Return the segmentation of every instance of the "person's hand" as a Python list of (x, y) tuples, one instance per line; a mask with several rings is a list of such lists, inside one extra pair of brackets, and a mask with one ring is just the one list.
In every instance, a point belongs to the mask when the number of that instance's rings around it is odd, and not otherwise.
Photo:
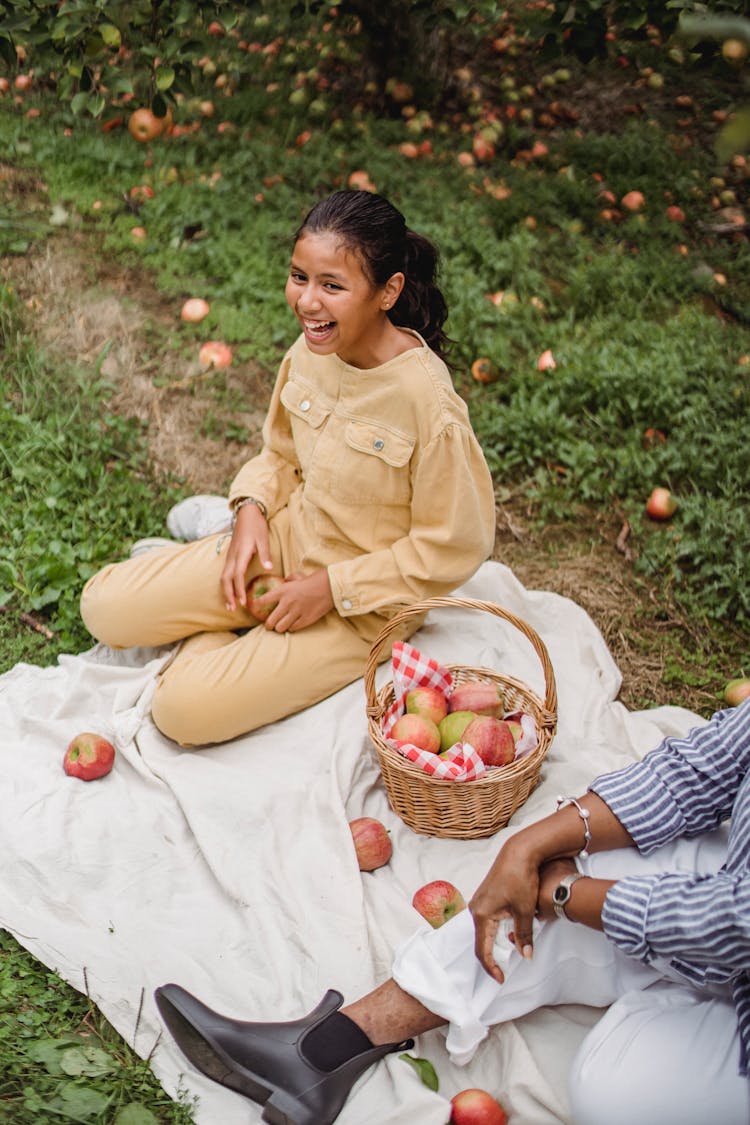
[(494, 959), (493, 948), (501, 920), (511, 918), (513, 922), (513, 941), (519, 953), (529, 959), (533, 952), (532, 928), (539, 892), (539, 872), (537, 864), (528, 850), (511, 836), (501, 850), (485, 878), (473, 896), (469, 904), (475, 927), (475, 953), (485, 970), (501, 984), (505, 977)]
[(281, 633), (298, 631), (316, 622), (332, 609), (334, 605), (327, 569), (323, 568), (310, 575), (292, 574), (286, 577), (283, 585), (275, 588), (260, 598), (259, 602), (277, 603), (265, 622), (265, 629)]
[(238, 510), (230, 545), (221, 577), (221, 585), (225, 600), (226, 608), (231, 612), (235, 611), (238, 603), (244, 608), (247, 604), (247, 592), (246, 575), (251, 561), (256, 554), (263, 568), (270, 573), (273, 565), (270, 555), (268, 528), (267, 521), (256, 504), (246, 504)]

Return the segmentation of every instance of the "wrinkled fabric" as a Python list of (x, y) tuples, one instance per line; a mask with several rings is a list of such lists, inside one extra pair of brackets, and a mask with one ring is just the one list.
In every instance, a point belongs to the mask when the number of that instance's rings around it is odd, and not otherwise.
[[(199, 1098), (198, 1125), (251, 1125), (261, 1121), (259, 1107), (192, 1071), (162, 1026), (151, 994), (156, 986), (175, 980), (220, 1012), (251, 1019), (292, 1019), (313, 1008), (328, 987), (338, 987), (350, 1002), (390, 976), (394, 951), (422, 922), (410, 904), (415, 890), (433, 879), (448, 879), (469, 899), (509, 832), (554, 810), (556, 795), (581, 793), (596, 775), (637, 760), (668, 734), (684, 735), (698, 718), (677, 707), (632, 713), (616, 700), (621, 677), (600, 633), (583, 610), (565, 597), (524, 588), (505, 565), (487, 562), (456, 594), (498, 603), (536, 629), (546, 644), (558, 684), (558, 731), (543, 765), (540, 784), (507, 827), (489, 839), (459, 841), (416, 835), (390, 810), (369, 735), (361, 680), (304, 711), (220, 746), (184, 751), (156, 731), (148, 707), (158, 671), (173, 650), (111, 650), (103, 646), (45, 669), (21, 664), (0, 678), (0, 756), (2, 785), (0, 921), (30, 952), (90, 998), (150, 1066), (173, 1097), (182, 1089)], [(446, 1099), (467, 1086), (482, 1086), (506, 1103), (514, 1125), (569, 1123), (564, 1082), (577, 1046), (600, 1010), (568, 1005), (545, 1009), (492, 1031), (466, 1069), (452, 1065), (439, 1030), (420, 1037), (415, 1052), (433, 1061), (441, 1081), (438, 1094), (423, 1087), (410, 1067), (392, 1055), (361, 1079), (339, 1119), (342, 1125), (446, 1125)], [(516, 676), (544, 696), (543, 668), (526, 638), (508, 623), (486, 612), (460, 607), (431, 611), (413, 640), (420, 649), (443, 663), (484, 666)], [(99, 731), (114, 740), (118, 754), (111, 775), (88, 784), (64, 775), (61, 761), (70, 738), (83, 730)], [(389, 864), (369, 874), (358, 871), (347, 821), (363, 815), (380, 818), (390, 831), (394, 854)], [(387, 665), (377, 669), (377, 688), (391, 678)]]

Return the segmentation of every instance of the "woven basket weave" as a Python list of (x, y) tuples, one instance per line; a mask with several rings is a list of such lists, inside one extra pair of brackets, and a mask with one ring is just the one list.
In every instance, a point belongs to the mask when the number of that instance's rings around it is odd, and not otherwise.
[[(513, 813), (524, 803), (539, 780), (541, 765), (556, 731), (557, 721), (557, 696), (553, 670), (543, 641), (531, 627), (510, 612), (493, 603), (468, 599), (435, 597), (406, 608), (391, 619), (374, 641), (364, 673), (369, 734), (375, 746), (389, 802), (395, 813), (416, 832), (432, 836), (467, 839), (490, 836), (506, 825)], [(506, 712), (520, 710), (532, 715), (537, 725), (538, 744), (534, 750), (509, 765), (490, 769), (474, 781), (457, 781), (434, 778), (401, 755), (382, 735), (382, 720), (394, 700), (393, 682), (389, 681), (376, 694), (375, 675), (380, 655), (394, 633), (404, 622), (437, 608), (468, 608), (489, 613), (511, 624), (529, 640), (540, 660), (544, 674), (545, 696), (543, 700), (519, 679), (482, 667), (447, 665), (455, 687), (469, 680), (482, 680), (496, 683), (503, 689)]]

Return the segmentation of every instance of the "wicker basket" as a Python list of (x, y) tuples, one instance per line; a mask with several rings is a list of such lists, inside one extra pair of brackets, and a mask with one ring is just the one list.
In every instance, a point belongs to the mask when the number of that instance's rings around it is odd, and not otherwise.
[[(554, 675), (545, 644), (533, 629), (508, 611), (493, 603), (460, 598), (435, 597), (406, 608), (391, 619), (374, 641), (364, 674), (369, 732), (376, 749), (389, 803), (402, 820), (416, 832), (433, 836), (466, 839), (490, 836), (506, 825), (513, 813), (524, 803), (539, 780), (541, 765), (556, 731), (557, 719), (557, 697)], [(488, 770), (486, 774), (472, 781), (455, 781), (434, 778), (405, 758), (384, 739), (381, 721), (394, 700), (393, 682), (389, 681), (375, 694), (375, 675), (381, 653), (393, 634), (406, 620), (423, 615), (428, 610), (442, 607), (475, 609), (489, 613), (512, 624), (530, 641), (542, 665), (545, 682), (544, 701), (519, 679), (482, 667), (447, 665), (455, 687), (468, 680), (475, 679), (498, 683), (503, 689), (507, 711), (522, 710), (532, 715), (537, 723), (538, 745), (533, 751), (507, 766)]]

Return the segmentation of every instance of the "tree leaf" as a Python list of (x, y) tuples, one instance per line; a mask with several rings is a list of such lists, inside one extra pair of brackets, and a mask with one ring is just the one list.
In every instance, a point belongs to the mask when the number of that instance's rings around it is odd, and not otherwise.
[(437, 1093), (439, 1086), (439, 1082), (437, 1074), (433, 1065), (429, 1060), (411, 1055), (408, 1053), (402, 1053), (397, 1057), (410, 1065), (416, 1072), (425, 1086)]
[(172, 85), (175, 78), (175, 73), (174, 68), (162, 66), (157, 69), (155, 76), (156, 86), (159, 91), (167, 91)]
[(106, 23), (99, 26), (99, 32), (105, 45), (111, 48), (118, 48), (121, 44), (121, 34), (118, 28), (112, 24)]

